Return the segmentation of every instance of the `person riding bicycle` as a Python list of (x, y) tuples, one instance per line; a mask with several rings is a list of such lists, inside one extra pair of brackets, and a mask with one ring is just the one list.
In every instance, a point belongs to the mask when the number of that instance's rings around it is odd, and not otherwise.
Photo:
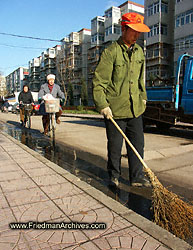
[(24, 85), (23, 87), (23, 91), (21, 91), (18, 97), (19, 104), (20, 106), (20, 116), (21, 126), (24, 126), (25, 125), (24, 116), (24, 108), (22, 104), (33, 104), (34, 102), (32, 94), (27, 85)]
[[(47, 75), (47, 81), (49, 82), (42, 85), (38, 94), (38, 98), (41, 103), (40, 106), (39, 112), (42, 116), (42, 122), (44, 130), (44, 134), (46, 135), (48, 134), (49, 122), (49, 115), (45, 110), (45, 105), (43, 99), (43, 98), (46, 94), (50, 94), (55, 98), (59, 97), (60, 98), (62, 99), (62, 103), (64, 103), (65, 97), (64, 93), (61, 90), (59, 85), (54, 83), (55, 81), (55, 76), (54, 74), (51, 74)], [(60, 125), (60, 121), (59, 117), (61, 116), (62, 112), (61, 107), (59, 111), (59, 112), (56, 113), (56, 123)]]

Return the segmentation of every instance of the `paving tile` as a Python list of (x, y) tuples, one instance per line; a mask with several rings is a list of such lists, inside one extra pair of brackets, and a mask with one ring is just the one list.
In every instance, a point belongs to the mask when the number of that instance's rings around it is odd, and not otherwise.
[(100, 236), (101, 235), (106, 235), (123, 229), (127, 229), (127, 233), (131, 233), (132, 231), (132, 224), (126, 220), (121, 217), (120, 217), (113, 212), (109, 209), (105, 207), (98, 208), (85, 207), (87, 208), (85, 208), (81, 210), (79, 208), (79, 213), (74, 215), (67, 215), (69, 216), (71, 220), (79, 222), (92, 223), (103, 223), (107, 224), (105, 229), (95, 230), (83, 230), (83, 232), (87, 235), (89, 239), (93, 239)]
[(45, 177), (45, 175), (34, 177), (33, 179), (37, 184), (39, 186), (44, 186), (57, 184), (61, 184), (67, 182), (68, 182), (65, 178), (57, 174), (53, 174), (51, 175), (46, 175)]
[(46, 186), (41, 187), (41, 188), (50, 198), (54, 200), (57, 199), (61, 199), (65, 198), (69, 196), (77, 195), (83, 192), (83, 191), (72, 184), (68, 182), (67, 183), (59, 184), (54, 185)]
[(129, 235), (125, 236), (120, 236), (119, 240), (120, 238), (120, 244), (121, 248), (131, 248), (132, 241), (132, 237)]
[[(37, 250), (38, 249), (46, 249), (49, 247), (48, 249), (55, 249), (59, 250), (60, 249), (65, 249), (69, 247), (69, 246), (73, 246), (75, 248), (76, 245), (79, 245), (84, 242), (88, 241), (88, 240), (84, 234), (79, 230), (78, 232), (74, 231), (65, 230), (33, 230), (29, 231), (23, 231), (25, 238), (30, 244), (31, 249)], [(76, 236), (77, 232), (79, 235), (79, 237)], [(37, 249), (37, 245), (42, 247), (38, 248)], [(56, 247), (60, 246), (63, 248), (58, 248)], [(52, 247), (49, 246), (53, 246), (53, 248)]]
[(99, 248), (100, 249), (111, 249), (111, 247), (108, 241), (104, 238), (101, 238), (97, 239), (94, 241), (95, 243)]
[(8, 207), (9, 205), (4, 195), (0, 189), (0, 209)]
[(11, 161), (10, 162), (8, 161), (4, 162), (0, 162), (0, 173), (9, 172), (17, 171), (21, 171), (21, 168), (15, 163)]
[(0, 166), (3, 166), (1, 167), (13, 164), (16, 164), (14, 160), (10, 158), (11, 159), (1, 160), (0, 158)]
[(142, 248), (145, 244), (146, 243), (146, 239), (144, 239), (144, 238), (140, 236), (135, 236), (137, 237), (133, 237), (132, 248), (137, 249), (142, 249)]
[(30, 203), (41, 202), (49, 199), (48, 198), (39, 188), (32, 188), (30, 189), (22, 190), (10, 192), (5, 194), (10, 205), (11, 206), (17, 206)]
[[(19, 244), (20, 240), (20, 231), (16, 230), (8, 230), (10, 231), (5, 231), (1, 232), (0, 237), (0, 249), (5, 250), (24, 250), (28, 249), (26, 245), (25, 244), (25, 248), (21, 248), (19, 247), (20, 243)], [(24, 244), (22, 241), (21, 244)]]
[[(55, 172), (47, 167), (42, 168), (44, 167), (40, 168), (30, 169), (25, 169), (26, 173), (31, 177), (43, 176), (47, 175), (56, 174)], [(37, 164), (39, 163), (38, 161)]]
[(152, 250), (157, 249), (160, 245), (161, 244), (157, 241), (155, 240), (152, 239), (154, 238), (151, 238), (147, 240), (143, 248), (143, 250)]
[(69, 222), (70, 221), (64, 213), (51, 201), (45, 201), (37, 203), (28, 204), (17, 206), (12, 208), (14, 214), (17, 219), (17, 221), (24, 222), (32, 221), (37, 222), (48, 221), (57, 219), (61, 221)]
[(32, 155), (23, 150), (23, 151), (12, 152), (11, 155), (11, 157), (15, 160), (19, 158), (28, 158), (26, 160), (33, 157)]
[[(161, 246), (156, 249), (157, 250), (168, 250), (170, 249), (163, 246)], [(188, 248), (187, 250), (189, 250)], [(180, 250), (180, 249), (179, 248), (179, 250)], [(191, 250), (191, 249), (190, 248), (190, 250)]]
[[(53, 200), (69, 217), (70, 215), (72, 220), (80, 218), (80, 222), (85, 215), (86, 217), (86, 213), (84, 213), (91, 210), (93, 211), (98, 208), (101, 208), (103, 205), (88, 195), (82, 192), (82, 190), (76, 188), (73, 185), (68, 187), (74, 189), (69, 191), (71, 192), (66, 193), (68, 192), (63, 193), (61, 198)], [(64, 186), (64, 191), (66, 186), (66, 184), (62, 186)], [(72, 215), (76, 215), (77, 216), (72, 216)]]
[(3, 208), (1, 209), (0, 218), (0, 240), (1, 238), (1, 233), (7, 231), (9, 231), (10, 230), (9, 225), (9, 223), (13, 222), (17, 222), (16, 221), (15, 217), (14, 217), (12, 212), (10, 208), (6, 207), (8, 208)]
[(11, 144), (3, 144), (1, 145), (5, 151), (11, 154), (13, 152), (17, 152), (15, 151), (19, 152), (23, 152), (24, 150), (20, 147), (13, 143), (9, 143)]
[(9, 223), (13, 222), (17, 222), (16, 221), (14, 217), (10, 208), (3, 208), (5, 209), (1, 209), (0, 216), (0, 249), (5, 250), (13, 250), (17, 249), (20, 250), (16, 246), (20, 239), (20, 231), (18, 230), (11, 230), (9, 227)]
[(15, 162), (19, 164), (22, 163), (26, 162), (26, 158), (27, 160), (29, 165), (30, 164), (33, 162), (36, 162), (38, 164), (39, 161), (34, 157), (32, 156), (28, 156), (30, 157), (25, 158), (27, 157), (23, 158), (20, 158), (14, 159)]
[(16, 180), (25, 178), (29, 178), (28, 177), (23, 171), (16, 171), (12, 172), (0, 172), (0, 183), (4, 181), (12, 180)]
[(23, 190), (33, 188), (38, 186), (29, 178), (23, 178), (21, 181), (17, 179), (15, 180), (10, 180), (1, 182), (1, 186), (4, 193), (9, 192)]
[(7, 152), (4, 151), (0, 151), (0, 160), (2, 161), (8, 159), (10, 159), (10, 157), (7, 153)]
[(39, 162), (31, 162), (30, 164), (27, 162), (19, 163), (19, 165), (22, 169), (26, 170), (27, 169), (35, 169), (39, 168), (37, 169), (44, 168), (45, 168), (45, 164), (41, 163), (43, 162), (37, 161)]
[(85, 242), (87, 243), (82, 244), (79, 246), (66, 248), (65, 250), (99, 250), (99, 249), (94, 243), (90, 242)]

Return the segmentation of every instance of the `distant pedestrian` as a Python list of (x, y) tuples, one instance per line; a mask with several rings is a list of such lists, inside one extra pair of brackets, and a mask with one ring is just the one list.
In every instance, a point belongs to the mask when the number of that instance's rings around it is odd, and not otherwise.
[[(49, 115), (45, 110), (45, 105), (43, 99), (43, 98), (46, 94), (50, 94), (55, 98), (59, 97), (60, 98), (61, 98), (63, 103), (64, 103), (65, 97), (64, 93), (61, 90), (59, 85), (55, 84), (55, 76), (54, 74), (51, 74), (47, 75), (47, 80), (48, 82), (42, 85), (38, 94), (38, 97), (41, 102), (39, 113), (42, 115), (42, 122), (44, 130), (44, 134), (46, 135), (48, 134), (49, 122)], [(62, 109), (60, 107), (59, 112), (56, 113), (56, 123), (60, 125), (60, 121), (59, 117), (60, 117), (62, 113)]]
[[(150, 30), (144, 23), (144, 17), (136, 13), (127, 13), (122, 16), (121, 27), (122, 25), (122, 36), (103, 51), (100, 61), (96, 69), (93, 81), (93, 95), (96, 106), (99, 112), (104, 115), (108, 142), (108, 160), (107, 167), (110, 179), (110, 183), (117, 185), (119, 184), (119, 178), (121, 174), (121, 155), (123, 140), (122, 136), (115, 126), (109, 119), (109, 117), (113, 117), (142, 157), (144, 153), (144, 139), (142, 119), (142, 115), (146, 107), (146, 93), (144, 79), (144, 66), (145, 60), (143, 50), (136, 42), (139, 37), (141, 32), (149, 32)], [(148, 178), (144, 174), (142, 165), (130, 147), (127, 145), (127, 151), (129, 167), (129, 174), (130, 184), (133, 186), (144, 186), (149, 187), (150, 185)]]
[(34, 102), (32, 94), (27, 85), (24, 85), (23, 87), (23, 91), (21, 92), (20, 93), (18, 97), (19, 104), (20, 108), (20, 116), (21, 126), (24, 126), (25, 125), (24, 120), (24, 106), (23, 108), (22, 104), (34, 104)]

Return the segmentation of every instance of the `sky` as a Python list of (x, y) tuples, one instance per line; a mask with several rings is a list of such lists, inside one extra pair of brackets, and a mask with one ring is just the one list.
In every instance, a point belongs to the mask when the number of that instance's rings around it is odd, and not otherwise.
[[(22, 38), (2, 34), (2, 33), (50, 39), (56, 40), (60, 40), (72, 32), (76, 32), (84, 28), (91, 29), (91, 20), (95, 17), (104, 15), (104, 11), (113, 6), (118, 6), (127, 1), (124, 0), (48, 0), (35, 0), (31, 1), (27, 0), (0, 0), (0, 73), (6, 76), (19, 67), (28, 67), (28, 62), (35, 57), (40, 56), (42, 51), (61, 43)], [(133, 0), (134, 3), (144, 4), (144, 0)]]

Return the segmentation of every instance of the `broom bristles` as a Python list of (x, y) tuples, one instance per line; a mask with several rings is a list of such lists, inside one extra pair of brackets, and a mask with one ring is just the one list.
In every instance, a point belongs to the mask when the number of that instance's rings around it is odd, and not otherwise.
[(150, 179), (153, 189), (153, 202), (155, 222), (159, 225), (164, 228), (181, 238), (190, 237), (193, 235), (191, 229), (193, 226), (193, 208), (191, 205), (187, 204), (178, 198), (178, 196), (169, 191), (165, 188), (162, 185), (154, 174), (149, 167), (145, 163), (140, 155), (121, 129), (111, 116), (110, 119), (117, 128), (136, 155), (142, 164), (146, 173)]
[(153, 202), (154, 219), (155, 223), (165, 229), (172, 233), (176, 236), (183, 239), (188, 238), (192, 238), (193, 220), (193, 206), (183, 201), (175, 194), (167, 190), (159, 181), (152, 171), (149, 168), (145, 170), (147, 174), (150, 179), (153, 189), (153, 199), (152, 204)]

